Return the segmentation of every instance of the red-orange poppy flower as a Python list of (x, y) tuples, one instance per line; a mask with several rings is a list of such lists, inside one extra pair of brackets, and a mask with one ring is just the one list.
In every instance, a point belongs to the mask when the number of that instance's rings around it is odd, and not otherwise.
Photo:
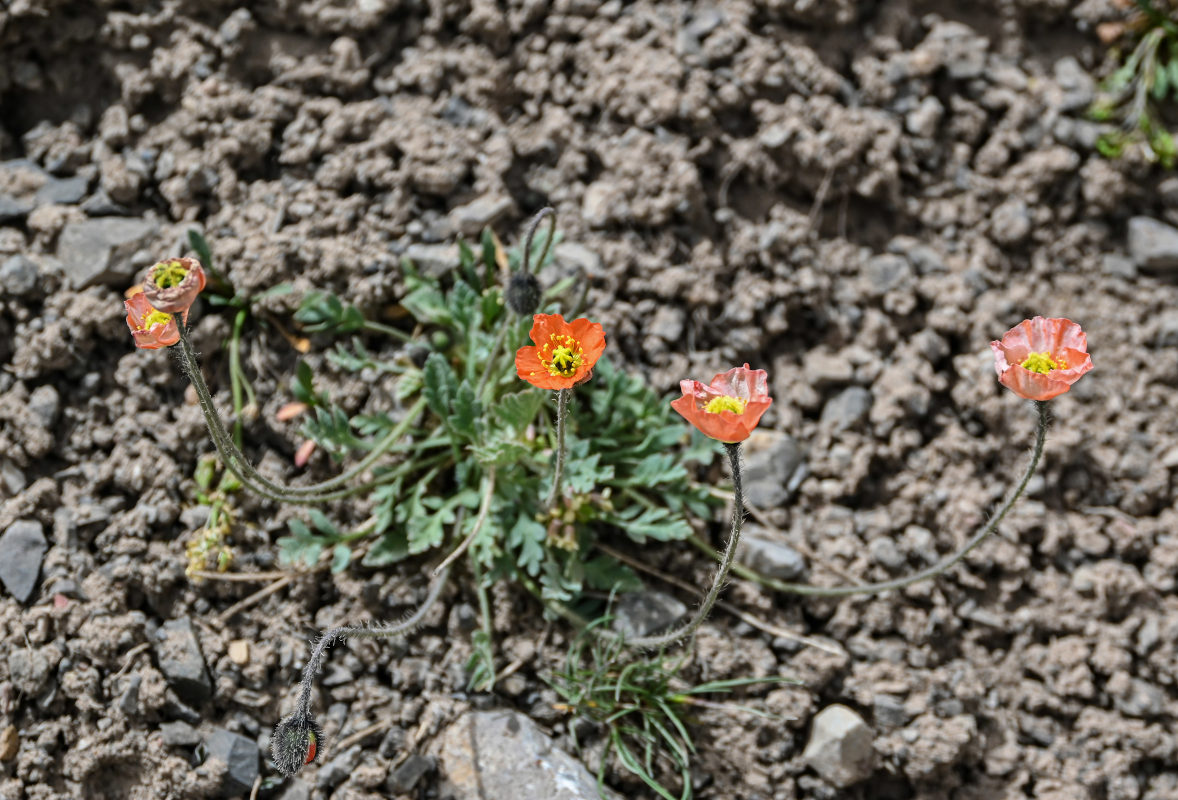
[(517, 351), (516, 362), (518, 376), (540, 388), (557, 390), (569, 388), (591, 377), (593, 367), (603, 352), (606, 344), (602, 325), (582, 318), (566, 323), (561, 315), (535, 314), (530, 336), (536, 346), (524, 346)]
[(1066, 392), (1080, 377), (1093, 368), (1093, 362), (1087, 350), (1086, 336), (1078, 324), (1063, 318), (1044, 318), (1037, 316), (1030, 320), (1025, 320), (1007, 332), (1000, 341), (991, 342), (999, 381), (1024, 399), (1047, 400)]
[(681, 380), (682, 397), (673, 401), (671, 406), (704, 434), (720, 441), (732, 443), (746, 440), (772, 402), (767, 389), (767, 373), (763, 370), (751, 370), (747, 363), (742, 367), (716, 374), (709, 386), (694, 380)]
[(159, 262), (148, 269), (143, 282), (143, 289), (148, 301), (158, 310), (168, 313), (186, 313), (206, 284), (205, 273), (198, 259), (188, 257), (169, 259)]
[(143, 349), (158, 349), (176, 344), (179, 340), (179, 332), (174, 315), (159, 310), (153, 307), (143, 292), (137, 292), (125, 300), (126, 320), (134, 340), (136, 347)]

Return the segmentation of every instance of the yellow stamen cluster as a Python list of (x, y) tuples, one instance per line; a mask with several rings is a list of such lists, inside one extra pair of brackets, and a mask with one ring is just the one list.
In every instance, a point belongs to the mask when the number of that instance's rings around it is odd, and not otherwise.
[(142, 330), (150, 330), (154, 325), (159, 324), (165, 325), (172, 321), (172, 315), (154, 308), (148, 314), (144, 315), (142, 322)]
[(718, 413), (722, 411), (729, 411), (738, 414), (742, 414), (745, 409), (745, 401), (739, 398), (731, 396), (719, 396), (712, 399), (705, 405), (704, 410), (709, 413)]
[(568, 378), (573, 377), (583, 362), (581, 344), (571, 336), (551, 334), (550, 341), (539, 350), (539, 357), (541, 362), (553, 376)]
[(1067, 369), (1067, 362), (1061, 358), (1057, 360), (1052, 359), (1049, 353), (1039, 353), (1033, 352), (1019, 365), (1030, 371), (1042, 374), (1046, 374), (1053, 370), (1062, 369)]
[(188, 271), (181, 261), (174, 260), (160, 263), (154, 270), (151, 277), (156, 286), (162, 289), (172, 288), (179, 285), (187, 275)]

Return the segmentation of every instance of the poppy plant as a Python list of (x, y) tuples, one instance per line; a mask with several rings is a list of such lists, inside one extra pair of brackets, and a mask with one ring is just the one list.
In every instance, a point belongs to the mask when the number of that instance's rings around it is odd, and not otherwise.
[(156, 309), (168, 313), (181, 313), (185, 315), (206, 284), (205, 274), (198, 259), (187, 257), (163, 260), (157, 263), (147, 270), (143, 284), (144, 293), (149, 301)]
[(1069, 390), (1070, 386), (1094, 366), (1087, 349), (1086, 336), (1079, 325), (1065, 318), (1045, 318), (1037, 316), (1022, 322), (1006, 332), (1000, 341), (991, 342), (999, 381), (1024, 399), (1044, 401), (1055, 397)]
[(772, 402), (767, 389), (767, 373), (763, 370), (751, 370), (747, 363), (741, 367), (717, 374), (709, 385), (693, 380), (681, 380), (682, 397), (672, 402), (672, 407), (707, 436), (728, 443), (740, 442), (748, 438)]
[(530, 336), (535, 345), (522, 347), (517, 351), (516, 366), (519, 377), (540, 388), (555, 390), (568, 389), (588, 379), (592, 373), (592, 369), (604, 350), (606, 344), (602, 325), (582, 318), (567, 323), (561, 315), (535, 314)]
[(134, 340), (135, 346), (142, 349), (158, 349), (176, 344), (179, 340), (179, 332), (174, 315), (159, 310), (150, 303), (143, 292), (137, 292), (123, 302), (127, 313), (126, 320)]

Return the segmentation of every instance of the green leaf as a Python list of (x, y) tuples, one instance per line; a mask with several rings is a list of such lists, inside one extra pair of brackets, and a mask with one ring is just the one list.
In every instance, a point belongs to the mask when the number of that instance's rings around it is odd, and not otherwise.
[(403, 402), (421, 389), (424, 381), (422, 370), (413, 369), (406, 372), (400, 377), (396, 384), (395, 395), (398, 401)]
[(317, 401), (313, 388), (313, 374), (309, 365), (305, 361), (299, 360), (296, 369), (296, 377), (292, 384), (292, 393), (297, 400), (314, 406)]
[(645, 544), (647, 539), (653, 539), (659, 541), (675, 541), (690, 538), (692, 531), (690, 525), (680, 516), (665, 508), (647, 507), (640, 505), (634, 505), (622, 511), (603, 514), (602, 520), (621, 528), (631, 539), (640, 544)]
[(313, 508), (307, 511), (313, 526), (324, 535), (330, 537), (338, 537), (339, 533), (338, 529), (335, 525), (323, 512), (318, 509)]
[(478, 423), (482, 416), (482, 407), (476, 398), (473, 386), (467, 381), (463, 381), (459, 386), (454, 398), (454, 413), (450, 415), (449, 420), (451, 429), (472, 441), (476, 439), (478, 434)]
[(213, 261), (210, 247), (204, 236), (198, 231), (194, 229), (188, 229), (187, 236), (190, 248), (197, 254), (198, 258), (203, 266), (208, 269), (213, 267)]
[(539, 390), (532, 389), (502, 396), (497, 403), (491, 408), (490, 413), (496, 424), (510, 429), (517, 435), (523, 434), (527, 427), (535, 421), (538, 412), (545, 400), (544, 396)]
[(472, 444), (469, 448), (474, 457), (483, 465), (501, 467), (519, 462), (527, 457), (532, 452), (529, 448), (517, 442), (500, 440), (479, 444)]
[(547, 537), (546, 527), (525, 513), (521, 513), (517, 519), (515, 524), (508, 532), (506, 538), (506, 545), (517, 552), (517, 564), (530, 575), (534, 577), (539, 573), (540, 567), (545, 554), (544, 544)]
[(451, 412), (453, 401), (458, 389), (458, 381), (449, 364), (448, 360), (440, 353), (434, 352), (429, 355), (423, 370), (424, 392), (431, 409), (445, 420)]
[(217, 462), (215, 458), (211, 457), (205, 457), (200, 460), (194, 473), (194, 479), (199, 488), (205, 491), (210, 489), (216, 472)]
[(280, 564), (292, 566), (300, 564), (307, 567), (311, 567), (315, 565), (327, 541), (321, 537), (314, 536), (303, 522), (293, 518), (288, 524), (291, 536), (282, 537), (277, 540)]
[(338, 574), (344, 571), (349, 565), (351, 561), (352, 552), (350, 547), (343, 543), (335, 545), (332, 552), (331, 569), (332, 574)]
[(406, 282), (407, 287), (413, 283), (417, 284), (415, 288), (411, 288), (402, 299), (401, 303), (419, 322), (427, 324), (448, 325), (453, 321), (445, 297), (436, 284), (422, 280), (410, 281), (407, 277)]
[(1160, 100), (1164, 99), (1168, 92), (1170, 87), (1169, 80), (1169, 72), (1166, 65), (1158, 64), (1154, 71), (1152, 87), (1152, 94), (1155, 100)]
[(406, 531), (402, 529), (385, 533), (369, 550), (362, 560), (362, 564), (367, 567), (377, 568), (400, 562), (410, 555)]
[(639, 591), (644, 588), (642, 581), (632, 569), (610, 557), (601, 555), (587, 561), (584, 566), (585, 580), (590, 587), (599, 591), (612, 592), (630, 592)]

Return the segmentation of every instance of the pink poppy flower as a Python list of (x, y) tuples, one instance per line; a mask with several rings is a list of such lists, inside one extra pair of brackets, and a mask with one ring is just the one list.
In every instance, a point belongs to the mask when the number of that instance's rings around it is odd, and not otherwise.
[(1032, 319), (1025, 320), (1004, 334), (1001, 340), (991, 342), (999, 381), (1021, 397), (1033, 400), (1048, 400), (1065, 392), (1082, 376), (1093, 368), (1093, 362), (1087, 350), (1086, 336), (1079, 325), (1065, 318), (1045, 318), (1037, 316)]
[(772, 402), (767, 389), (767, 373), (763, 370), (750, 370), (747, 363), (742, 367), (717, 374), (709, 385), (693, 380), (681, 380), (682, 396), (671, 403), (673, 408), (707, 436), (728, 443), (740, 442), (748, 438)]
[(187, 257), (166, 260), (159, 262), (148, 269), (143, 282), (144, 293), (149, 301), (155, 308), (168, 313), (183, 313), (186, 320), (188, 310), (206, 285), (205, 273), (198, 259)]
[(176, 344), (179, 340), (179, 331), (173, 315), (154, 308), (142, 292), (137, 292), (123, 302), (127, 313), (126, 320), (134, 340), (135, 346), (142, 349), (158, 349)]

